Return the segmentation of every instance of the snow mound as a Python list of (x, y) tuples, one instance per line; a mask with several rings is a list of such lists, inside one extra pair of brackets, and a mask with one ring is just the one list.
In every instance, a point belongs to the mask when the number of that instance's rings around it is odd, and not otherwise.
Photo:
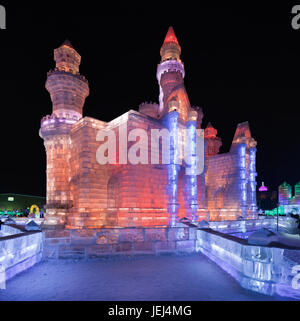
[(9, 217), (10, 218), (7, 218), (4, 222), (5, 225), (16, 224), (16, 223), (13, 219)]
[(25, 225), (25, 230), (30, 231), (37, 230), (41, 230), (40, 226), (32, 220)]
[(257, 245), (268, 245), (273, 242), (278, 242), (278, 236), (272, 231), (266, 228), (259, 229), (261, 230), (256, 231), (249, 235), (248, 240), (248, 244)]
[(209, 224), (206, 220), (202, 220), (199, 224), (198, 226), (201, 228), (209, 228)]

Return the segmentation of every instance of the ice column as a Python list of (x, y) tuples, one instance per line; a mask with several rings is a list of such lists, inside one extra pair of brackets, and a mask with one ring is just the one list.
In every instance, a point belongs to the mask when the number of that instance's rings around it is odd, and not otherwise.
[(241, 205), (242, 215), (246, 220), (247, 214), (247, 178), (246, 159), (246, 143), (245, 145), (244, 143), (239, 145), (238, 151), (239, 157), (239, 163), (240, 183), (240, 192), (241, 198), (240, 203)]
[(196, 223), (198, 220), (197, 211), (198, 207), (197, 198), (197, 152), (197, 128), (196, 130), (197, 122), (197, 117), (193, 118), (189, 117), (189, 119), (186, 124), (186, 133), (185, 152), (184, 157), (186, 166), (185, 175), (185, 193), (187, 208), (187, 215), (189, 219), (192, 223)]
[(256, 168), (256, 148), (253, 147), (249, 149), (249, 156), (250, 160), (249, 167), (249, 174), (250, 194), (250, 209), (252, 216), (252, 218), (255, 218), (257, 210), (256, 199), (256, 175), (257, 177)]
[(179, 113), (175, 110), (166, 114), (163, 120), (164, 123), (168, 129), (170, 134), (170, 162), (167, 166), (168, 174), (168, 183), (167, 187), (168, 203), (168, 211), (170, 215), (169, 224), (172, 227), (174, 227), (178, 221), (178, 210), (179, 206), (178, 201), (178, 174), (180, 167), (180, 160), (179, 158), (180, 154), (178, 148), (178, 134), (179, 136), (178, 127), (178, 123)]

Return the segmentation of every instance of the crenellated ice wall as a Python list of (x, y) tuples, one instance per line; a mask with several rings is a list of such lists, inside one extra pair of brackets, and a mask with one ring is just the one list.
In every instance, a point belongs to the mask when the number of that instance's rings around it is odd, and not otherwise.
[(6, 235), (0, 238), (0, 289), (5, 287), (5, 282), (12, 277), (17, 274), (25, 270), (41, 260), (43, 247), (42, 232), (40, 231), (34, 231), (28, 232), (13, 226), (5, 225), (1, 225), (1, 231)]
[(299, 265), (300, 261), (299, 249), (289, 249), (285, 246), (269, 246), (249, 245), (247, 240), (237, 238), (232, 236), (208, 229), (199, 229), (197, 232), (196, 251), (201, 252), (217, 264), (239, 282), (241, 286), (247, 289), (268, 295), (278, 295), (296, 299), (300, 299), (300, 292), (297, 283), (296, 274), (300, 269)]

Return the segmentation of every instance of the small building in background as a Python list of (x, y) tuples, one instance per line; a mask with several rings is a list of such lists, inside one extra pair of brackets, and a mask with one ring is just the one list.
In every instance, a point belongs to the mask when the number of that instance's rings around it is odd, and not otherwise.
[(277, 207), (277, 202), (278, 204), (277, 197), (277, 191), (269, 190), (264, 184), (264, 182), (262, 182), (262, 184), (259, 188), (257, 194), (257, 204), (259, 209), (264, 211), (268, 210), (272, 210)]
[[(293, 189), (291, 185), (286, 182), (285, 182), (278, 187), (278, 214), (281, 215), (292, 215), (290, 214), (296, 215), (296, 214), (300, 215), (300, 182), (296, 183), (294, 187), (294, 196), (293, 193)], [(277, 206), (271, 210), (267, 210), (266, 209), (265, 214), (270, 215), (277, 215)]]
[(6, 193), (4, 194), (0, 194), (0, 215), (24, 215), (29, 214), (32, 205), (36, 205), (42, 211), (45, 207), (46, 201), (46, 197), (37, 196), (29, 195), (25, 195), (10, 193)]

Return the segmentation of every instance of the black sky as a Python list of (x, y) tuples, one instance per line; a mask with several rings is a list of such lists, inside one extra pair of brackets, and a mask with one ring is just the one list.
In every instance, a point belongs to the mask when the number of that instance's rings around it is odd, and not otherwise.
[(189, 2), (167, 2), (166, 6), (161, 3), (143, 2), (137, 7), (129, 2), (113, 2), (111, 6), (100, 4), (68, 2), (52, 2), (34, 5), (27, 2), (20, 6), (11, 2), (5, 5), (7, 14), (7, 30), (0, 30), (1, 48), (0, 55), (1, 127), (0, 193), (9, 192), (45, 195), (45, 152), (42, 139), (38, 135), (40, 120), (44, 115), (51, 114), (51, 99), (45, 88), (46, 73), (54, 67), (53, 50), (68, 38), (82, 56), (80, 71), (89, 80), (90, 90), (84, 109), (84, 115), (108, 121), (131, 109), (137, 110), (142, 101), (158, 101), (158, 86), (156, 78), (156, 67), (160, 60), (159, 51), (169, 26), (173, 26), (182, 49), (182, 57), (186, 71), (185, 84), (192, 105), (202, 106), (204, 112), (203, 127), (210, 121), (217, 130), (223, 142), (222, 152), (228, 152), (237, 123), (249, 120), (252, 135), (257, 141), (257, 182), (264, 180), (266, 185), (274, 189), (285, 180), (292, 184), (300, 180), (299, 106), (300, 100), (300, 30), (293, 30), (291, 24), (291, 5), (270, 4), (264, 7), (252, 4), (225, 6), (202, 4), (192, 7)]

